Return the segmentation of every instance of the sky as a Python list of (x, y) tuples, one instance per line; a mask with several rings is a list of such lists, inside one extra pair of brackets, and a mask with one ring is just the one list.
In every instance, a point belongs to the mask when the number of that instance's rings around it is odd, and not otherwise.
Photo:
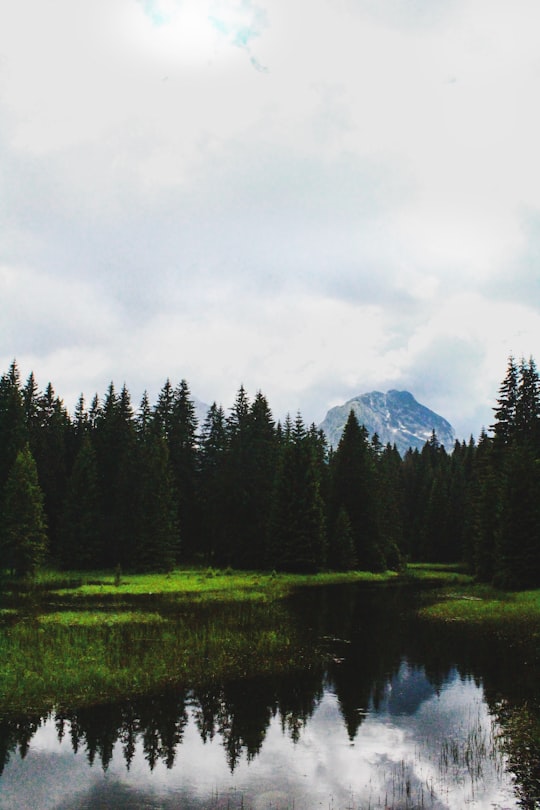
[(50, 381), (71, 413), (80, 394), (103, 396), (110, 382), (128, 388), (136, 407), (145, 389), (154, 403), (164, 382), (186, 379), (194, 397), (230, 408), (241, 384), (251, 396), (263, 391), (277, 419), (300, 411), (307, 423), (320, 423), (329, 408), (370, 390), (404, 389), (451, 422), (459, 438), (475, 437), (493, 422), (493, 407), (510, 355), (540, 358), (540, 52), (538, 45), (540, 6), (536, 0), (220, 0), (19, 0), (0, 8), (0, 371), (16, 360), (24, 380), (32, 370), (41, 389)]

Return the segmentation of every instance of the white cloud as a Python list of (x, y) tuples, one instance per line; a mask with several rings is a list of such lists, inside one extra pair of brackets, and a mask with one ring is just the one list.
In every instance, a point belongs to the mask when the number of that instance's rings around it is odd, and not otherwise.
[[(540, 121), (533, 103), (538, 88), (537, 27), (540, 11), (533, 0), (430, 2), (306, 2), (213, 0), (156, 2), (59, 0), (54, 5), (22, 0), (0, 11), (0, 100), (1, 140), (0, 263), (9, 270), (10, 302), (29, 300), (30, 326), (6, 316), (2, 357), (19, 359), (71, 400), (72, 392), (104, 387), (110, 378), (155, 391), (166, 376), (186, 376), (197, 396), (229, 402), (239, 382), (264, 390), (277, 413), (301, 407), (308, 419), (322, 419), (328, 405), (372, 387), (407, 385), (467, 432), (476, 432), (510, 350), (534, 354), (538, 347), (536, 267), (540, 178), (537, 157)], [(46, 318), (37, 304), (36, 290), (55, 317)]]

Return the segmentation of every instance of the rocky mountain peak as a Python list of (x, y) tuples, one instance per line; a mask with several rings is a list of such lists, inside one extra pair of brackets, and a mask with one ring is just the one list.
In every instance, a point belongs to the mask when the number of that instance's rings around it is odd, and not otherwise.
[(353, 410), (360, 424), (365, 426), (370, 436), (377, 433), (382, 444), (395, 444), (402, 456), (410, 447), (421, 449), (435, 430), (440, 443), (444, 445), (448, 451), (452, 450), (455, 439), (454, 430), (448, 421), (417, 401), (410, 392), (392, 389), (385, 393), (374, 391), (356, 396), (345, 403), (330, 409), (320, 426), (324, 431), (331, 446), (337, 446), (350, 411)]

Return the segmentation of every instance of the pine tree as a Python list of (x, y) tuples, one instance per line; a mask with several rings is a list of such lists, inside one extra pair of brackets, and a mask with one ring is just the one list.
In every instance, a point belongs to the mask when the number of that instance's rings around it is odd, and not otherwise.
[(64, 569), (89, 569), (99, 567), (105, 558), (100, 495), (98, 479), (98, 471), (96, 454), (89, 436), (86, 435), (78, 452), (68, 483), (62, 518), (60, 522), (60, 535), (58, 559)]
[(483, 582), (491, 582), (495, 572), (495, 552), (501, 514), (501, 502), (500, 495), (501, 487), (500, 474), (495, 464), (495, 457), (494, 442), (483, 429), (480, 436), (475, 457), (471, 487), (472, 561), (472, 569), (476, 577)]
[(403, 464), (396, 445), (387, 444), (382, 451), (378, 450), (375, 462), (376, 470), (376, 494), (379, 541), (388, 569), (399, 570), (403, 563), (404, 533), (404, 501)]
[[(498, 584), (518, 587), (540, 585), (540, 544), (537, 539), (540, 535), (540, 474), (540, 382), (533, 357), (527, 362), (522, 360), (518, 369), (514, 360), (510, 358), (506, 376), (501, 386), (494, 430), (491, 476), (486, 479), (487, 483), (493, 482), (491, 507), (497, 511), (498, 518), (494, 533), (492, 566), (495, 580)], [(478, 534), (478, 544), (481, 549), (482, 533)]]
[(36, 464), (27, 444), (17, 455), (4, 488), (2, 508), (3, 518), (0, 537), (1, 555), (0, 568), (8, 569), (17, 576), (31, 576), (42, 563), (47, 549), (47, 541), (46, 520), (43, 503), (43, 495), (39, 486)]
[(302, 573), (316, 572), (326, 565), (326, 532), (324, 504), (321, 495), (321, 484), (317, 456), (312, 439), (305, 428), (298, 414), (289, 439), (284, 441), (281, 449), (269, 520), (268, 541), (268, 563), (276, 569)]
[(228, 494), (227, 469), (226, 458), (228, 442), (224, 409), (213, 402), (209, 410), (201, 431), (199, 462), (199, 478), (198, 489), (200, 497), (200, 510), (201, 522), (200, 526), (201, 550), (206, 562), (216, 565), (228, 565), (232, 562), (231, 551), (226, 540), (228, 535), (224, 521)]
[(144, 439), (147, 435), (149, 431), (155, 428), (155, 424), (151, 408), (147, 391), (144, 390), (138, 412), (135, 419), (136, 428), (140, 438)]
[(182, 557), (188, 560), (192, 558), (198, 543), (197, 530), (198, 516), (197, 475), (197, 421), (194, 405), (187, 382), (183, 379), (174, 391), (167, 432), (167, 441), (171, 468), (173, 473), (176, 492), (178, 515), (177, 520), (182, 538)]
[(177, 506), (167, 443), (164, 438), (155, 431), (149, 430), (137, 447), (138, 473), (135, 479), (136, 496), (132, 543), (133, 551), (130, 562), (132, 567), (142, 570), (169, 571), (173, 568), (178, 555), (179, 537), (177, 518)]
[(517, 444), (509, 450), (505, 463), (505, 474), (501, 500), (501, 515), (495, 551), (495, 584), (506, 587), (536, 588), (540, 586), (540, 459), (536, 458), (530, 447), (523, 444)]
[(159, 394), (157, 403), (154, 410), (156, 422), (159, 426), (161, 432), (164, 438), (168, 441), (172, 430), (174, 403), (175, 396), (173, 387), (168, 377)]
[(352, 525), (346, 510), (342, 505), (339, 510), (334, 524), (331, 542), (332, 557), (331, 562), (333, 568), (338, 571), (355, 570), (357, 563), (356, 554), (352, 529)]
[(226, 504), (223, 516), (225, 533), (226, 533), (230, 559), (233, 565), (240, 567), (246, 567), (245, 553), (249, 546), (250, 527), (248, 522), (249, 510), (249, 497), (248, 492), (250, 487), (247, 458), (248, 454), (248, 429), (250, 402), (244, 387), (241, 386), (226, 421), (227, 439), (226, 472), (225, 479), (227, 491)]
[(519, 370), (519, 380), (518, 393), (515, 411), (515, 428), (516, 440), (529, 446), (533, 452), (540, 454), (540, 400), (540, 382), (534, 359), (531, 357), (527, 363), (522, 359)]
[(93, 440), (97, 455), (100, 490), (104, 557), (102, 563), (105, 567), (113, 568), (118, 565), (129, 567), (132, 559), (136, 498), (136, 436), (134, 416), (128, 391), (125, 384), (119, 396), (111, 382), (103, 403), (97, 412), (95, 429)]
[(518, 397), (518, 368), (514, 358), (510, 356), (508, 362), (506, 375), (500, 387), (495, 412), (496, 423), (492, 426), (496, 443), (503, 446), (508, 444), (512, 439), (515, 433), (516, 421), (516, 412)]
[(28, 425), (30, 448), (36, 462), (40, 486), (43, 492), (48, 527), (50, 554), (55, 557), (58, 551), (58, 530), (67, 484), (69, 456), (69, 449), (73, 440), (72, 427), (69, 416), (61, 400), (55, 393), (51, 383), (48, 383), (44, 394), (36, 396), (35, 413), (32, 423)]
[[(376, 476), (373, 455), (370, 448), (366, 428), (360, 426), (353, 410), (351, 410), (337, 448), (333, 455), (331, 472), (332, 486), (330, 506), (331, 535), (340, 510), (344, 508), (348, 515), (351, 523), (358, 565), (361, 569), (377, 571), (386, 569), (386, 560), (381, 549), (376, 508)], [(332, 555), (329, 560), (332, 566)]]
[(0, 380), (0, 495), (19, 451), (23, 449), (28, 439), (28, 433), (26, 423), (23, 399), (20, 387), (20, 376), (14, 360), (7, 373), (3, 374)]
[(246, 493), (243, 541), (243, 546), (240, 550), (241, 566), (247, 568), (259, 568), (264, 565), (266, 550), (266, 537), (275, 473), (278, 446), (275, 425), (268, 402), (262, 393), (258, 392), (249, 409), (246, 423), (244, 465), (245, 495)]

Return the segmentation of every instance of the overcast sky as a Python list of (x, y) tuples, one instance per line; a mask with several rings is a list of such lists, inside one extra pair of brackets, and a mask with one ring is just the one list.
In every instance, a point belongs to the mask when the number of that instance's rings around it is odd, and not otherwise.
[(321, 422), (328, 408), (369, 390), (404, 389), (451, 421), (461, 439), (492, 423), (492, 408), (510, 354), (540, 357), (540, 4), (535, 0), (88, 0), (16, 0), (0, 9), (0, 371), (16, 358), (24, 379), (33, 370), (42, 389), (50, 381), (71, 412), (80, 393), (104, 395), (109, 382), (127, 385), (136, 406), (145, 388), (154, 402), (166, 378), (188, 380), (193, 396), (230, 407), (241, 382), (251, 396), (262, 389), (278, 419), (300, 409), (306, 421)]

